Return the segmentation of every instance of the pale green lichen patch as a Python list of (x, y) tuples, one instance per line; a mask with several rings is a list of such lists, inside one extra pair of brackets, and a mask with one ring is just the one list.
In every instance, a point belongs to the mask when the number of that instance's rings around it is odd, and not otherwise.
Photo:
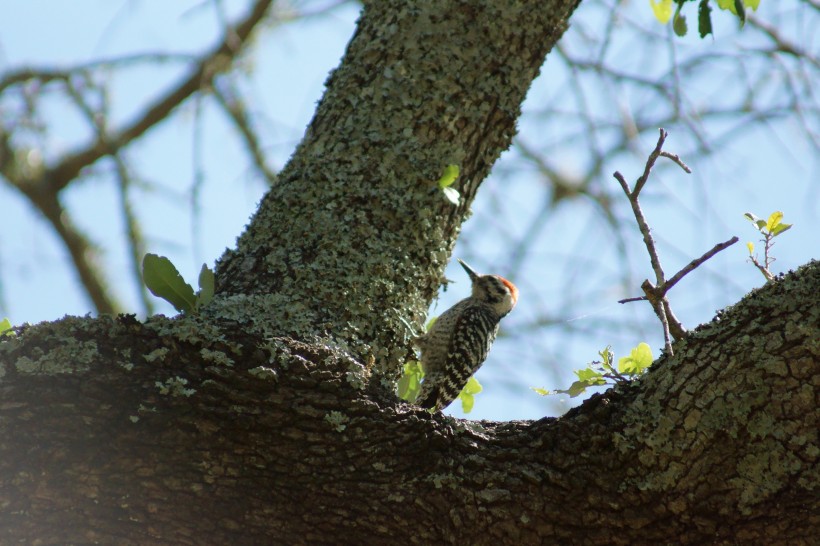
[(346, 429), (347, 425), (346, 425), (350, 420), (349, 418), (340, 412), (335, 410), (328, 413), (324, 416), (324, 421), (331, 425), (334, 430), (338, 432), (342, 432)]
[(143, 358), (148, 362), (152, 363), (164, 360), (169, 353), (170, 353), (170, 349), (166, 347), (162, 347), (154, 350), (147, 354), (143, 355)]
[(218, 345), (223, 345), (236, 354), (241, 354), (241, 346), (227, 339), (222, 330), (215, 322), (200, 315), (182, 316), (171, 319), (160, 315), (156, 315), (147, 319), (144, 324), (146, 328), (155, 332), (161, 336), (168, 336), (185, 343), (207, 347)]
[(178, 376), (167, 378), (164, 382), (156, 381), (155, 385), (158, 389), (161, 395), (172, 396), (176, 397), (181, 396), (189, 397), (196, 393), (195, 389), (187, 388), (188, 380)]
[(81, 373), (89, 370), (94, 360), (99, 357), (97, 345), (94, 340), (82, 341), (71, 338), (64, 338), (62, 344), (45, 351), (39, 348), (35, 348), (30, 356), (24, 356), (17, 359), (15, 366), (18, 373), (23, 374), (43, 375)]
[(234, 365), (234, 361), (223, 352), (221, 351), (216, 351), (205, 348), (200, 349), (200, 354), (205, 361), (213, 363), (219, 365), (228, 367), (232, 367)]
[(249, 374), (259, 379), (264, 380), (278, 380), (278, 374), (276, 370), (269, 367), (259, 366), (248, 370)]

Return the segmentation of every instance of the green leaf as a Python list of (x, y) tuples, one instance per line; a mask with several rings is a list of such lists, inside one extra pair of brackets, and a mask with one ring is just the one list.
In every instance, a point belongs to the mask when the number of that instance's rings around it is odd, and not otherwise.
[(662, 24), (666, 24), (672, 16), (672, 0), (650, 0), (650, 5), (657, 20)]
[(440, 189), (445, 189), (452, 185), (460, 174), (460, 170), (459, 165), (451, 164), (446, 166), (444, 170), (442, 175), (438, 181), (438, 185)]
[(445, 197), (449, 201), (454, 205), (458, 205), (460, 200), (460, 193), (455, 189), (451, 187), (443, 187), (442, 190)]
[(620, 358), (618, 364), (618, 369), (620, 373), (628, 375), (639, 375), (652, 364), (653, 360), (651, 349), (648, 344), (642, 342), (632, 349), (629, 356)]
[(483, 388), (479, 381), (478, 381), (474, 376), (470, 377), (461, 392), (473, 395), (477, 394), (483, 391)]
[(151, 254), (146, 254), (143, 261), (143, 280), (152, 294), (169, 302), (179, 311), (189, 313), (194, 310), (196, 303), (196, 298), (192, 287), (184, 281), (176, 268), (168, 258)]
[(747, 242), (747, 247), (749, 251), (750, 256), (753, 255), (754, 251), (754, 243), (752, 242)]
[(419, 393), (421, 380), (424, 375), (423, 369), (418, 361), (410, 361), (404, 365), (404, 372), (398, 383), (398, 396), (402, 399), (410, 402), (415, 401)]
[(474, 406), (475, 401), (474, 396), (463, 392), (457, 397), (461, 400), (462, 408), (463, 413), (470, 413)]
[(680, 13), (681, 6), (679, 5), (674, 16), (673, 21), (673, 29), (676, 35), (680, 37), (684, 37), (688, 31), (688, 27), (685, 16)]
[(746, 19), (745, 9), (744, 4), (742, 0), (734, 0), (734, 11), (737, 15), (741, 23), (741, 26), (745, 25)]
[(723, 10), (729, 11), (736, 15), (737, 15), (735, 4), (735, 0), (717, 0), (718, 7)]
[(548, 389), (533, 387), (529, 387), (539, 395), (546, 396), (552, 394)]
[(200, 309), (208, 304), (213, 299), (215, 283), (214, 272), (204, 264), (203, 265), (200, 272), (198, 281), (199, 285), (199, 290), (196, 295), (196, 308)]
[(609, 345), (602, 350), (598, 352), (598, 353), (602, 360), (601, 365), (606, 369), (612, 370), (612, 363), (614, 355)]
[[(604, 380), (601, 373), (591, 368), (585, 368), (587, 369), (575, 370), (574, 372), (579, 379), (579, 380), (591, 384), (589, 385), (600, 384), (604, 384)], [(600, 383), (597, 382), (600, 380)]]
[(772, 231), (772, 236), (777, 236), (786, 231), (792, 227), (792, 224), (779, 223)]
[(700, 37), (703, 38), (712, 33), (711, 8), (709, 5), (709, 0), (701, 0), (698, 12), (698, 28)]
[(477, 380), (473, 377), (471, 377), (461, 392), (458, 397), (461, 401), (462, 405), (462, 409), (464, 413), (469, 413), (473, 408), (475, 400), (475, 395), (481, 392), (483, 388)]
[(4, 318), (0, 323), (0, 337), (6, 335), (10, 336), (14, 336), (16, 334), (11, 330), (12, 324), (8, 318)]
[(742, 23), (745, 22), (745, 7), (749, 7), (756, 11), (759, 6), (760, 0), (717, 0), (718, 7), (723, 10), (727, 10), (736, 15), (740, 18)]
[(573, 398), (576, 397), (585, 392), (588, 387), (593, 386), (588, 383), (584, 381), (576, 381), (566, 390), (557, 390), (556, 393), (566, 394)]
[(766, 221), (759, 218), (755, 215), (747, 212), (748, 213), (744, 213), (744, 217), (751, 221), (756, 227), (761, 232), (766, 226)]
[(783, 217), (783, 213), (780, 211), (774, 211), (769, 217), (765, 225), (768, 232), (773, 232), (775, 227), (779, 224)]

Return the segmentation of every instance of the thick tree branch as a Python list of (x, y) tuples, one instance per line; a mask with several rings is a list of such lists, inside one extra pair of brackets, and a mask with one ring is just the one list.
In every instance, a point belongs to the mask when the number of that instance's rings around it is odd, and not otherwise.
[(559, 419), (509, 423), (459, 421), (402, 404), (345, 351), (286, 339), (259, 339), (229, 332), (194, 317), (171, 321), (158, 316), (142, 325), (132, 318), (68, 319), (27, 329), (0, 344), (0, 397), (3, 401), (0, 441), (0, 542), (25, 543), (36, 538), (46, 543), (189, 544), (336, 544), (341, 532), (349, 543), (395, 544), (396, 537), (412, 537), (418, 544), (657, 544), (680, 543), (806, 545), (819, 525), (820, 406), (816, 403), (820, 381), (820, 263), (814, 262), (757, 290), (676, 345), (675, 357), (665, 356), (639, 381), (594, 397)]

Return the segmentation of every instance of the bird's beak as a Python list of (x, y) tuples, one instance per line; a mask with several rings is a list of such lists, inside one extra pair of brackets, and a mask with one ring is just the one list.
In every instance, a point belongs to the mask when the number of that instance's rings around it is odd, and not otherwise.
[(467, 273), (472, 281), (474, 281), (479, 275), (468, 265), (463, 261), (460, 259), (457, 260)]

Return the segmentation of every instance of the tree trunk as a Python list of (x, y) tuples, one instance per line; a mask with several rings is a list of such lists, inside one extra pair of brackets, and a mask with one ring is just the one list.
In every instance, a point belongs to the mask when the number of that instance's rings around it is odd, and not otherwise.
[[(227, 251), (218, 265), (218, 297), (209, 316), (243, 322), (245, 329), (268, 336), (287, 335), (302, 339), (328, 332), (327, 341), (343, 347), (387, 377), (396, 378), (408, 354), (408, 319), (418, 329), (442, 281), (451, 250), (478, 187), (497, 158), (510, 145), (523, 100), (546, 55), (567, 26), (565, 21), (580, 0), (459, 2), (368, 1), (341, 64), (328, 79), (328, 87), (303, 140), (262, 203), (235, 250)], [(447, 200), (437, 184), (446, 165), (459, 165), (461, 175), (455, 185), (461, 196), (458, 206)]]
[[(329, 78), (327, 93), (300, 147), (234, 249), (223, 256), (218, 269), (219, 296), (202, 315), (139, 322), (132, 316), (66, 319), (30, 327), (0, 342), (0, 543), (61, 544), (539, 544), (651, 544), (680, 543), (809, 544), (820, 526), (818, 417), (820, 265), (815, 262), (764, 287), (675, 345), (675, 357), (662, 357), (641, 381), (595, 397), (560, 419), (507, 423), (458, 421), (399, 402), (391, 386), (408, 352), (405, 316), (419, 320), (438, 287), (444, 264), (480, 181), (511, 139), (519, 106), (547, 51), (556, 41), (575, 2), (405, 2), (368, 2), (342, 66)], [(447, 163), (461, 166), (459, 206), (445, 200), (435, 182)]]

